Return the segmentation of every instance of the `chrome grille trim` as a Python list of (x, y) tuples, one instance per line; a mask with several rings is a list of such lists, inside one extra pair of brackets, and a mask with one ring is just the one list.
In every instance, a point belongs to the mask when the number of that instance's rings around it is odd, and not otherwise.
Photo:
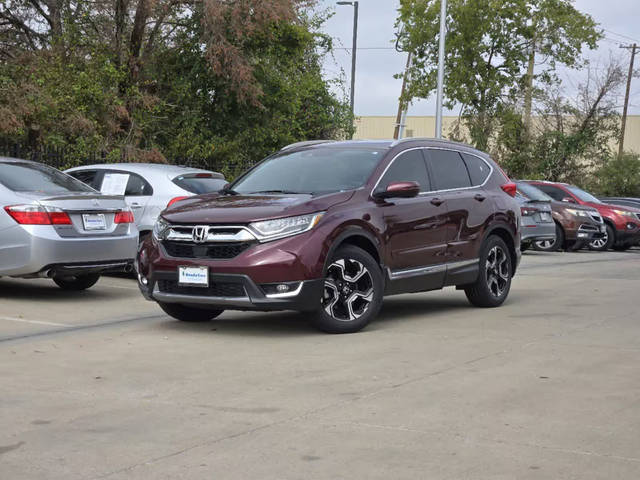
[(598, 223), (603, 223), (603, 220), (601, 216), (597, 214), (591, 213), (590, 214), (591, 218)]
[[(207, 230), (206, 235), (202, 243), (218, 243), (251, 242), (257, 240), (256, 236), (249, 230), (245, 227), (239, 226), (203, 225)], [(168, 228), (164, 240), (183, 242), (193, 242), (194, 238), (193, 231), (201, 225), (172, 225)]]

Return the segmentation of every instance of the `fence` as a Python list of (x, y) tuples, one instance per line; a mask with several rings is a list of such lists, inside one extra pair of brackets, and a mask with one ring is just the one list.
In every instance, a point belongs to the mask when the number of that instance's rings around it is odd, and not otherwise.
[[(35, 161), (60, 169), (64, 169), (76, 166), (110, 163), (118, 163), (109, 158), (106, 151), (95, 151), (78, 160), (77, 155), (65, 147), (43, 146), (34, 147), (18, 143), (0, 142), (0, 156), (4, 156)], [(241, 159), (227, 159), (223, 160), (217, 159), (178, 157), (166, 160), (170, 164), (203, 169), (223, 173), (229, 181), (256, 163)]]

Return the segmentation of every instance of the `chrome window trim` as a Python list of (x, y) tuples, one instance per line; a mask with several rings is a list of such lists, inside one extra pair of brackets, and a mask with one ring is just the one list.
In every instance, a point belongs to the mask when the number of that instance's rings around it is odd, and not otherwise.
[[(402, 151), (395, 155), (384, 170), (378, 179), (371, 191), (369, 196), (373, 196), (373, 195), (384, 176), (395, 161), (404, 153), (415, 150), (441, 150), (454, 152), (459, 154), (463, 153), (462, 151), (451, 148), (439, 147), (414, 147)], [(462, 187), (451, 189), (434, 190), (426, 192), (420, 192), (418, 196), (430, 195), (442, 193), (467, 190), (484, 187), (488, 182), (494, 172), (493, 166), (483, 158), (476, 154), (468, 152), (464, 152), (466, 154), (477, 157), (485, 163), (490, 169), (489, 173), (483, 183), (479, 185), (467, 187)], [(462, 155), (460, 159), (464, 162)], [(429, 176), (430, 182), (432, 180)], [(425, 159), (425, 164), (427, 160)]]
[(459, 268), (475, 264), (479, 264), (480, 260), (478, 257), (473, 259), (439, 264), (409, 269), (392, 271), (388, 269), (389, 280), (395, 280), (428, 274), (433, 273), (438, 273), (452, 269)]

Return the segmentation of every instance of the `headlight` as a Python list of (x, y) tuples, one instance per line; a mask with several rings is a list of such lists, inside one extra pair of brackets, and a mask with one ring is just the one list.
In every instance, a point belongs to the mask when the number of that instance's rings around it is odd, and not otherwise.
[(613, 210), (616, 214), (624, 216), (636, 218), (635, 213), (629, 211), (617, 210)]
[(164, 240), (166, 234), (170, 226), (171, 225), (162, 218), (163, 217), (158, 217), (153, 229), (153, 235), (156, 240)]
[(590, 216), (588, 211), (587, 210), (567, 209), (567, 212), (575, 216), (585, 217), (589, 217)]
[(269, 220), (251, 223), (249, 227), (258, 237), (262, 241), (272, 240), (302, 233), (312, 229), (316, 226), (324, 214), (323, 212), (306, 215)]

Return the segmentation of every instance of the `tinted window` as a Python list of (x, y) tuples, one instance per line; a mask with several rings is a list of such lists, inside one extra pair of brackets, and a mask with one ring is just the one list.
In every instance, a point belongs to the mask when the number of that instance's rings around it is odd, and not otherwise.
[(561, 189), (557, 187), (549, 185), (535, 185), (535, 187), (539, 189), (551, 197), (555, 200), (560, 201), (564, 198), (570, 196)]
[(430, 191), (430, 187), (427, 170), (423, 155), (420, 150), (412, 150), (402, 154), (396, 158), (387, 170), (381, 180), (376, 189), (378, 191), (385, 191), (389, 184), (396, 182), (405, 182), (410, 181), (419, 183), (421, 191)]
[(150, 184), (138, 175), (134, 174), (130, 174), (125, 191), (125, 196), (147, 196), (153, 194), (153, 190)]
[(308, 148), (300, 151), (281, 153), (264, 161), (233, 184), (231, 188), (240, 193), (251, 193), (284, 191), (298, 193), (314, 193), (331, 192), (356, 189), (364, 185), (384, 154), (384, 151), (361, 147), (357, 148), (331, 147), (325, 146)]
[(487, 178), (490, 172), (490, 167), (485, 161), (478, 157), (470, 154), (461, 153), (467, 168), (473, 186), (477, 186), (483, 184)]
[(97, 190), (97, 170), (82, 170), (78, 171), (69, 172), (69, 176), (70, 175)]
[(433, 180), (438, 190), (443, 190), (459, 188), (470, 187), (471, 183), (468, 171), (459, 153), (447, 150), (435, 150), (428, 150), (431, 167), (431, 172), (433, 175)]
[(222, 189), (227, 182), (225, 179), (217, 178), (209, 176), (208, 177), (188, 176), (180, 176), (172, 180), (175, 184), (187, 191), (196, 194), (200, 194), (216, 192)]
[(94, 190), (88, 186), (72, 177), (45, 165), (34, 163), (0, 163), (0, 183), (11, 190), (19, 192), (41, 192), (47, 194), (54, 194), (72, 192), (93, 192)]
[(517, 192), (523, 196), (530, 200), (541, 201), (549, 201), (553, 199), (538, 188), (532, 185), (522, 182), (517, 182)]

